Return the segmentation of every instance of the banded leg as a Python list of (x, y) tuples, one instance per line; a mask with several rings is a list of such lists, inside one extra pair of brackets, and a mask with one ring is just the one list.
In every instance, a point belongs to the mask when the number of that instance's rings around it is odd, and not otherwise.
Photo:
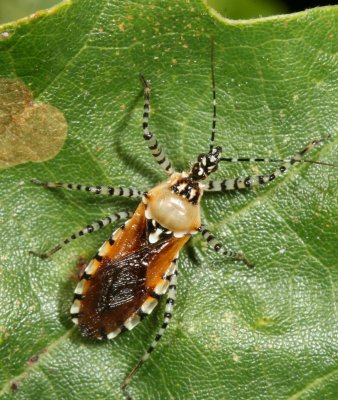
[(72, 241), (80, 237), (93, 232), (97, 231), (106, 226), (112, 223), (121, 219), (126, 219), (131, 217), (133, 213), (127, 212), (121, 212), (112, 214), (104, 218), (93, 223), (82, 229), (78, 232), (68, 237), (60, 243), (48, 251), (44, 253), (40, 253), (33, 251), (28, 252), (33, 255), (37, 256), (43, 259), (46, 259)]
[[(252, 187), (269, 183), (282, 174), (286, 172), (290, 166), (298, 162), (301, 162), (302, 157), (308, 152), (312, 150), (315, 146), (322, 142), (322, 140), (314, 140), (301, 150), (293, 155), (290, 160), (285, 160), (285, 162), (276, 169), (272, 174), (268, 175), (257, 175), (244, 177), (240, 177), (233, 179), (228, 179), (221, 181), (209, 181), (205, 190), (210, 191), (224, 192), (231, 190), (238, 190)], [(255, 160), (253, 161), (268, 160), (264, 162), (270, 162), (269, 159), (238, 159), (244, 161), (248, 161)], [(228, 161), (233, 159), (222, 159), (220, 160)], [(237, 158), (232, 160), (237, 161)]]
[(169, 280), (169, 285), (166, 303), (163, 323), (150, 346), (143, 356), (132, 370), (128, 375), (121, 385), (121, 389), (125, 389), (128, 384), (129, 384), (133, 377), (149, 357), (156, 347), (158, 343), (162, 337), (165, 331), (169, 325), (171, 319), (173, 307), (175, 302), (177, 282), (177, 277), (178, 273), (177, 268), (177, 258), (175, 258), (172, 263), (176, 265), (175, 269), (171, 275), (166, 278)]
[(217, 253), (237, 260), (243, 261), (249, 268), (253, 268), (254, 266), (245, 256), (243, 253), (239, 252), (232, 251), (228, 249), (225, 248), (210, 232), (203, 224), (199, 229), (201, 233), (203, 238), (207, 241), (208, 245)]
[(133, 197), (142, 197), (143, 192), (139, 191), (138, 189), (132, 188), (117, 187), (103, 186), (89, 186), (81, 184), (68, 183), (58, 182), (44, 182), (37, 179), (32, 179), (31, 181), (33, 184), (47, 188), (60, 188), (70, 190), (75, 190), (88, 192), (96, 194), (106, 195), (110, 196)]
[(150, 81), (146, 80), (141, 74), (140, 77), (144, 87), (144, 101), (143, 124), (143, 135), (152, 154), (158, 163), (167, 174), (170, 175), (174, 172), (172, 168), (170, 160), (166, 156), (164, 152), (156, 139), (153, 135), (149, 130), (149, 126), (148, 121), (149, 123), (150, 101), (150, 94), (151, 90), (150, 85)]

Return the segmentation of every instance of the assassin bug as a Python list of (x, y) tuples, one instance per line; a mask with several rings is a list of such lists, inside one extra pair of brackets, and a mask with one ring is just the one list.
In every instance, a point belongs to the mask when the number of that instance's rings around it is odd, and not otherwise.
[[(150, 83), (141, 75), (144, 92), (143, 135), (152, 155), (167, 175), (168, 179), (146, 192), (133, 188), (101, 186), (88, 186), (79, 184), (46, 182), (33, 179), (34, 184), (48, 188), (59, 188), (84, 191), (100, 195), (132, 197), (141, 198), (141, 202), (134, 213), (122, 212), (110, 215), (88, 226), (69, 237), (46, 253), (30, 252), (42, 258), (47, 258), (73, 240), (98, 230), (118, 220), (127, 220), (100, 248), (95, 256), (88, 264), (75, 290), (74, 298), (71, 308), (71, 317), (74, 323), (78, 325), (83, 335), (98, 339), (113, 339), (122, 332), (133, 329), (144, 317), (152, 312), (162, 295), (167, 292), (167, 297), (163, 323), (147, 351), (121, 385), (124, 388), (157, 345), (169, 325), (175, 300), (177, 279), (177, 260), (179, 252), (192, 235), (200, 233), (214, 251), (221, 255), (242, 261), (249, 267), (254, 267), (242, 253), (227, 249), (211, 234), (205, 225), (201, 224), (200, 209), (200, 201), (204, 192), (224, 192), (249, 188), (268, 183), (287, 171), (290, 165), (300, 162), (326, 163), (305, 160), (301, 158), (323, 140), (314, 140), (288, 160), (280, 160), (268, 158), (222, 158), (222, 148), (215, 145), (216, 115), (216, 98), (214, 64), (214, 44), (211, 40), (211, 74), (212, 80), (213, 114), (209, 152), (200, 154), (189, 172), (175, 172), (155, 137), (149, 130), (150, 94)], [(205, 182), (209, 175), (216, 171), (221, 161), (235, 162), (240, 161), (253, 162), (278, 162), (282, 163), (272, 174)]]

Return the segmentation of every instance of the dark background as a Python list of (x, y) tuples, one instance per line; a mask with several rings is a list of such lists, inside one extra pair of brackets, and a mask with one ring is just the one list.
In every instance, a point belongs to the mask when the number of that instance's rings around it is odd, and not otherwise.
[(284, 2), (287, 6), (290, 11), (290, 12), (294, 12), (303, 10), (305, 9), (314, 7), (319, 6), (331, 5), (335, 5), (338, 3), (335, 1), (316, 1), (304, 0), (296, 1), (288, 0), (284, 0)]

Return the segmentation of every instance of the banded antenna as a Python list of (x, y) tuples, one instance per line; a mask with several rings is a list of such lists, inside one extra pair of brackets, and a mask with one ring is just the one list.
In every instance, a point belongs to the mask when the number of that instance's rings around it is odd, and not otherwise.
[[(322, 161), (309, 160), (298, 158), (293, 157), (289, 159), (275, 159), (264, 157), (254, 157), (256, 158), (248, 157), (221, 157), (219, 161), (232, 162), (253, 162), (258, 163), (256, 162), (271, 163), (287, 163), (291, 164), (298, 163), (307, 163), (328, 166), (338, 168), (338, 164), (334, 163), (330, 163)], [(326, 141), (323, 139), (317, 139), (312, 142), (314, 143), (323, 143)], [(303, 156), (302, 151), (296, 154), (302, 156)], [(305, 149), (302, 150), (305, 152)]]
[(210, 39), (211, 43), (211, 68), (212, 86), (213, 106), (213, 115), (211, 132), (210, 145), (210, 151), (212, 151), (214, 146), (215, 135), (217, 118), (216, 111), (216, 96), (215, 81), (214, 60), (214, 39), (212, 34)]
[(338, 164), (312, 160), (296, 159), (279, 159), (261, 158), (239, 157), (223, 157), (219, 159), (221, 160), (219, 161), (233, 162), (254, 162), (275, 163), (291, 163), (289, 164), (298, 163), (307, 163), (320, 165), (329, 166), (333, 167), (338, 168)]

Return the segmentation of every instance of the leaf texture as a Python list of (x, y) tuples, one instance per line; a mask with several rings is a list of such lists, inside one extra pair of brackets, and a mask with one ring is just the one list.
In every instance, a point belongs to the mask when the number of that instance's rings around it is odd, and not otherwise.
[[(46, 261), (28, 256), (29, 249), (44, 250), (91, 222), (114, 212), (135, 209), (138, 201), (96, 197), (90, 194), (47, 190), (31, 185), (30, 179), (135, 187), (146, 191), (165, 177), (152, 158), (142, 138), (142, 94), (138, 74), (143, 73), (152, 83), (151, 128), (178, 170), (187, 169), (198, 154), (208, 149), (212, 115), (210, 67), (210, 35), (214, 36), (218, 114), (217, 141), (226, 156), (266, 156), (288, 158), (312, 139), (320, 137), (327, 140), (308, 158), (337, 163), (337, 39), (338, 7), (325, 7), (291, 15), (236, 22), (216, 16), (201, 1), (127, 0), (73, 0), (29, 18), (2, 27), (0, 33), (0, 78), (19, 79), (33, 92), (34, 102), (50, 104), (62, 112), (68, 124), (67, 139), (62, 149), (51, 161), (23, 164), (1, 170), (0, 249), (0, 399), (125, 399), (119, 385), (151, 342), (161, 323), (164, 305), (134, 330), (110, 342), (97, 342), (84, 339), (70, 321), (69, 310), (75, 285), (76, 265), (92, 257), (101, 243), (112, 232), (110, 228), (76, 241)], [(171, 326), (151, 358), (136, 375), (129, 388), (132, 399), (250, 399), (335, 400), (338, 391), (337, 336), (337, 169), (318, 165), (302, 164), (293, 167), (287, 175), (262, 188), (226, 194), (206, 194), (202, 201), (203, 218), (213, 233), (229, 248), (243, 250), (256, 267), (251, 271), (241, 264), (226, 260), (209, 250), (200, 236), (193, 237), (180, 256), (178, 294)], [(232, 163), (221, 165), (214, 179), (265, 173), (274, 169), (273, 165)]]

